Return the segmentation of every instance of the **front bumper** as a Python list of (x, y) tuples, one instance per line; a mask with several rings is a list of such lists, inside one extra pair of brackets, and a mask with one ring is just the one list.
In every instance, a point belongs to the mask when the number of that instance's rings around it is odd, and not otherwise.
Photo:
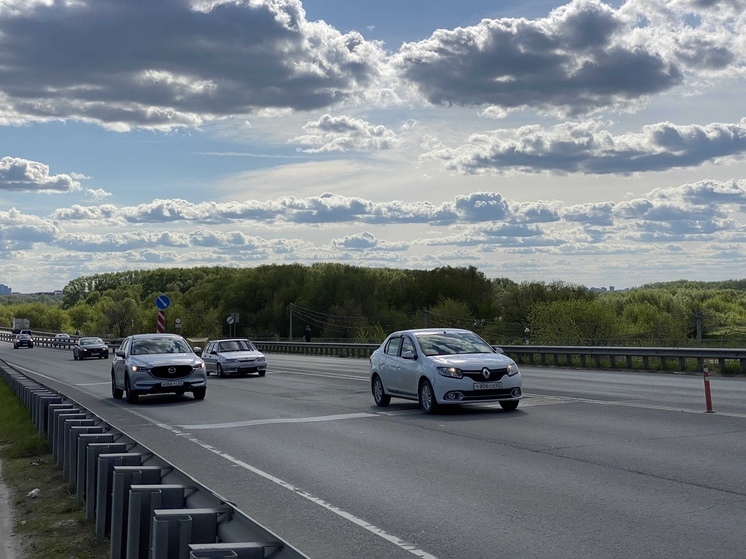
[(191, 376), (179, 379), (157, 379), (148, 375), (148, 376), (130, 378), (133, 389), (142, 394), (169, 393), (182, 392), (190, 392), (195, 389), (206, 388), (207, 384), (206, 378), (197, 376)]
[[(522, 381), (520, 373), (509, 377), (504, 375), (498, 382), (484, 383), (478, 383), (468, 378), (457, 379), (444, 377), (437, 379), (434, 388), (436, 401), (441, 404), (453, 404), (473, 402), (495, 402), (520, 400), (522, 396)], [(489, 388), (479, 389), (474, 385), (494, 385)]]

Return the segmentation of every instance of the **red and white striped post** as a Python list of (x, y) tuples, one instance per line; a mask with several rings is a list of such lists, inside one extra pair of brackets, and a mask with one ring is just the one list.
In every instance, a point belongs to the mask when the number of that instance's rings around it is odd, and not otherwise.
[(157, 319), (157, 327), (156, 329), (157, 333), (164, 333), (165, 331), (165, 310), (158, 310)]
[(708, 366), (703, 368), (704, 387), (705, 391), (706, 407), (706, 413), (714, 413), (712, 406), (712, 401), (710, 387)]

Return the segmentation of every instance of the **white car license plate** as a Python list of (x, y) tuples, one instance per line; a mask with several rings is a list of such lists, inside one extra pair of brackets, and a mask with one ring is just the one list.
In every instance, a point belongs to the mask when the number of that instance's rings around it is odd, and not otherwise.
[(162, 381), (161, 385), (162, 387), (166, 387), (183, 386), (183, 381), (179, 380), (176, 380), (172, 381)]
[(502, 388), (502, 382), (487, 382), (485, 383), (474, 383), (473, 388), (475, 390), (486, 390), (497, 389)]

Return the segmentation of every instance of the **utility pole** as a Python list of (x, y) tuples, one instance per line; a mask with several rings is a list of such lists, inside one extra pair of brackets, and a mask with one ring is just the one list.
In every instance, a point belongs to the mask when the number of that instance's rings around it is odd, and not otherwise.
[(289, 325), (290, 323), (289, 337), (289, 341), (292, 341), (293, 325), (293, 310), (294, 304), (290, 302), (289, 306), (290, 318)]

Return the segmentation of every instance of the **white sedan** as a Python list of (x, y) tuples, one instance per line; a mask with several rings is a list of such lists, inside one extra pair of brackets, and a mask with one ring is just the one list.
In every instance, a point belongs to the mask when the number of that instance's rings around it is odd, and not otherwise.
[(202, 358), (205, 362), (207, 375), (213, 372), (219, 377), (255, 373), (262, 377), (266, 374), (267, 362), (265, 355), (256, 348), (248, 339), (240, 338), (236, 339), (225, 339), (209, 341), (202, 353)]
[(370, 357), (370, 376), (371, 388), (375, 403), (379, 406), (388, 406), (392, 397), (418, 401), (424, 413), (433, 413), (442, 405), (476, 402), (498, 402), (504, 410), (516, 410), (522, 395), (522, 383), (520, 371), (516, 363), (476, 334), (468, 330), (452, 328), (438, 329), (431, 328), (398, 331), (389, 335), (382, 344)]

